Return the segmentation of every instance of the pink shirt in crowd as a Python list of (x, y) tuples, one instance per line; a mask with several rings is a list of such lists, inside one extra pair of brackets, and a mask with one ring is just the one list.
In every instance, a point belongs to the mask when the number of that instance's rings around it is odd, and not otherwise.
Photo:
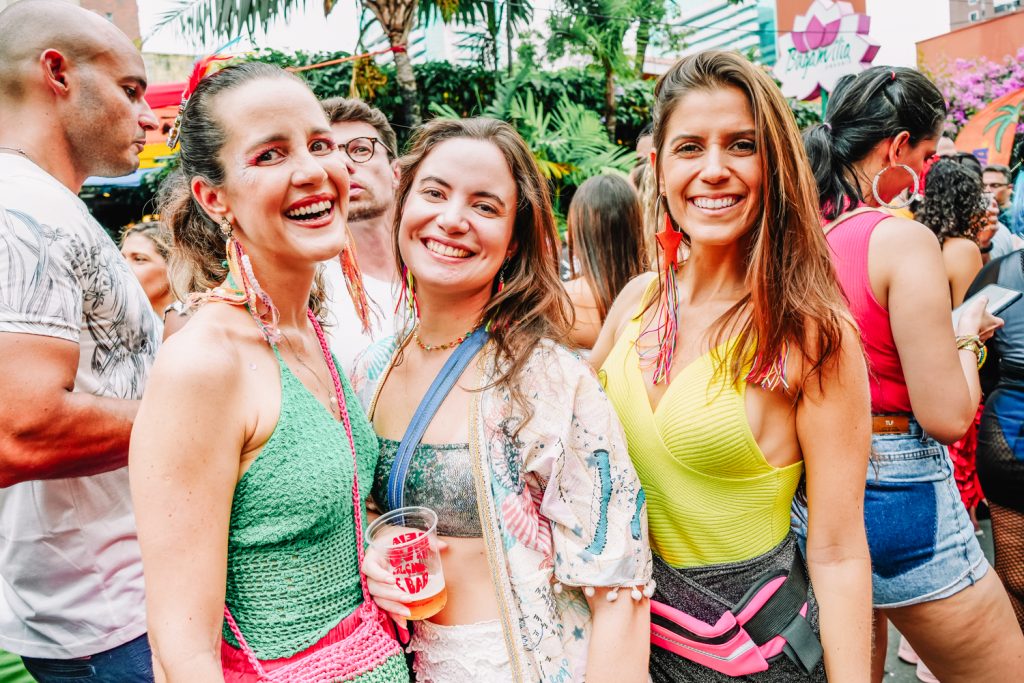
[(859, 328), (868, 360), (873, 414), (911, 413), (911, 406), (905, 380), (890, 324), (888, 311), (877, 302), (871, 287), (868, 268), (868, 249), (872, 233), (878, 224), (892, 215), (882, 211), (867, 211), (843, 220), (827, 233), (826, 237), (840, 284), (846, 296), (852, 314)]

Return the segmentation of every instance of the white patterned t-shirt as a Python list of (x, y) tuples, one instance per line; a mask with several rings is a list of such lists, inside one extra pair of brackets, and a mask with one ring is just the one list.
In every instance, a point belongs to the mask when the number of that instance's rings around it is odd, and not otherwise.
[[(145, 633), (144, 585), (126, 467), (99, 475), (24, 482), (0, 490), (0, 647), (24, 656), (61, 659), (92, 655), (125, 643)], [(74, 391), (124, 399), (140, 399), (160, 340), (148, 299), (117, 248), (76, 195), (26, 158), (5, 153), (0, 154), (0, 332), (48, 336), (77, 343), (80, 355)], [(7, 395), (2, 400), (17, 401), (19, 397)]]

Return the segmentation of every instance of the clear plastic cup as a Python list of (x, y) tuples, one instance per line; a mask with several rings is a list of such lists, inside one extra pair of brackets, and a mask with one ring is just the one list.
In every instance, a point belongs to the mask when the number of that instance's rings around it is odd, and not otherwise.
[(391, 570), (395, 586), (410, 598), (403, 602), (410, 612), (408, 620), (423, 620), (436, 614), (446, 605), (447, 595), (436, 535), (437, 515), (433, 510), (423, 507), (403, 507), (389, 512), (370, 523), (365, 533), (367, 543), (382, 557), (384, 562)]

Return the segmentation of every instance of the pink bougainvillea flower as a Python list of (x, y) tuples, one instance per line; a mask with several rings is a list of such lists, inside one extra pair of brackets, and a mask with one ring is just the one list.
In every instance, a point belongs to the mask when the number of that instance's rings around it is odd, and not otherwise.
[(948, 104), (948, 112), (945, 130), (955, 136), (970, 118), (988, 105), (991, 101), (1024, 87), (1024, 48), (1020, 48), (1014, 57), (1009, 57), (999, 63), (983, 58), (972, 60), (960, 58), (953, 61), (952, 67), (935, 75), (934, 79)]

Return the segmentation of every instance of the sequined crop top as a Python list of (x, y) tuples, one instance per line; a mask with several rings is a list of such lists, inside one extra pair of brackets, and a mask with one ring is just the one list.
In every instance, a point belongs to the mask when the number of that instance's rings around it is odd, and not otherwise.
[[(410, 506), (425, 506), (438, 513), (438, 536), (473, 538), (483, 537), (478, 510), (469, 444), (421, 444), (413, 455), (405, 485), (405, 505)], [(387, 486), (390, 473), (399, 445), (398, 441), (380, 438), (380, 455), (375, 472), (372, 493), (380, 513), (387, 513), (390, 509), (387, 503)]]

